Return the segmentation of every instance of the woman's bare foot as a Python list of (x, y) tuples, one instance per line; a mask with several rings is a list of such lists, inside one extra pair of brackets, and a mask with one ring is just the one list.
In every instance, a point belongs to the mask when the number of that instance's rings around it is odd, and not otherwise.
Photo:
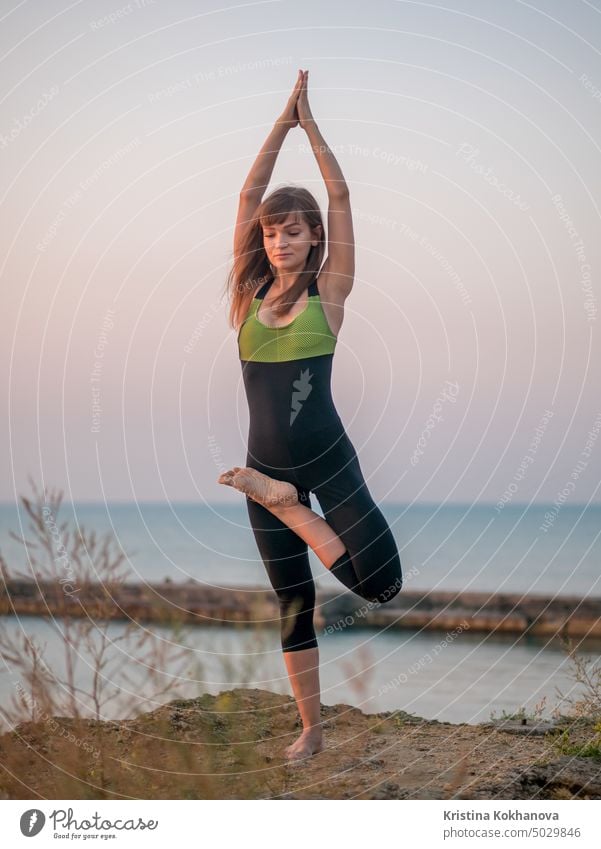
[(218, 479), (219, 483), (231, 486), (245, 493), (251, 499), (266, 506), (292, 506), (298, 503), (298, 495), (296, 487), (290, 483), (271, 478), (252, 468), (236, 466), (221, 474)]
[(306, 758), (323, 750), (323, 736), (321, 728), (312, 728), (303, 731), (298, 739), (291, 745), (285, 748), (285, 753), (287, 761), (294, 761)]

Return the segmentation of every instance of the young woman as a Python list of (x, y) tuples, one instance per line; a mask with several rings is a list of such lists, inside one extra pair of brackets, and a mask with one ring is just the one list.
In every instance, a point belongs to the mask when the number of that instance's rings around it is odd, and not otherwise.
[[(322, 137), (309, 108), (307, 88), (308, 71), (300, 72), (286, 107), (267, 138), (242, 188), (234, 237), (234, 263), (226, 284), (232, 293), (230, 324), (238, 330), (238, 346), (250, 416), (246, 467), (232, 467), (217, 480), (244, 493), (256, 543), (280, 605), (282, 651), (303, 724), (303, 733), (285, 752), (289, 761), (310, 756), (322, 750), (318, 645), (313, 624), (315, 590), (308, 557), (308, 546), (343, 585), (368, 601), (388, 602), (402, 587), (400, 557), (391, 530), (367, 488), (357, 456), (333, 402), (330, 385), (333, 355), (354, 276), (354, 242), (349, 192), (338, 163)], [(306, 132), (328, 191), (328, 255), (322, 265), (325, 249), (322, 217), (316, 199), (305, 189), (286, 185), (262, 200), (287, 131), (298, 125)], [(310, 490), (316, 495), (325, 518), (311, 510)]]

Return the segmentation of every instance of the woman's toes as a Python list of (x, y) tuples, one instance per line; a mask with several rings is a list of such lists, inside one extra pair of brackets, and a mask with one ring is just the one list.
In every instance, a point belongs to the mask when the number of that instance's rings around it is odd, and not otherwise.
[(290, 483), (273, 479), (250, 467), (244, 467), (234, 466), (233, 468), (221, 474), (218, 479), (219, 483), (231, 486), (246, 494), (252, 499), (267, 506), (291, 506), (298, 503), (298, 494), (295, 486)]
[(240, 489), (252, 499), (267, 506), (291, 506), (298, 503), (298, 494), (296, 488), (293, 484), (271, 478), (252, 468), (244, 467), (237, 472), (234, 479), (234, 486)]

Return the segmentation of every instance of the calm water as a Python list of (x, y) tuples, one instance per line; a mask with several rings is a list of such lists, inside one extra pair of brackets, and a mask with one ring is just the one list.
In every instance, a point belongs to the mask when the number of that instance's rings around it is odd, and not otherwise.
[[(322, 702), (354, 704), (368, 713), (399, 708), (430, 718), (477, 723), (489, 718), (490, 712), (531, 707), (546, 695), (548, 705), (556, 704), (556, 686), (566, 693), (572, 685), (567, 658), (558, 643), (536, 638), (494, 637), (466, 632), (442, 644), (444, 632), (376, 631), (349, 629), (340, 633), (319, 634)], [(386, 505), (381, 507), (395, 534), (409, 586), (417, 589), (474, 590), (597, 597), (601, 600), (601, 506), (564, 505), (548, 531), (541, 530), (548, 507), (508, 506), (499, 514), (493, 506)], [(192, 579), (211, 585), (268, 585), (243, 506), (127, 504), (62, 506), (59, 519), (102, 533), (109, 530), (127, 554), (131, 580), (159, 581), (168, 576), (176, 582)], [(160, 686), (170, 686), (159, 702), (245, 685), (291, 694), (276, 631), (197, 628), (185, 630), (188, 669), (174, 679), (168, 660), (160, 673)], [(116, 644), (112, 651), (115, 667), (110, 680), (133, 698), (137, 710), (154, 707), (143, 664), (134, 648)], [(28, 516), (13, 505), (0, 505), (0, 547), (9, 567), (29, 571), (25, 547), (8, 537), (8, 529), (28, 535)], [(13, 633), (22, 632), (46, 644), (46, 661), (59, 670), (63, 661), (59, 620), (49, 624), (37, 618), (4, 618), (3, 623)], [(18, 671), (5, 668), (0, 673), (0, 704), (5, 704), (19, 681)], [(340, 585), (311, 553), (311, 566), (319, 587), (340, 589)], [(167, 648), (174, 636), (154, 624), (149, 628)], [(120, 716), (126, 705), (115, 700), (106, 716)], [(82, 686), (87, 679), (86, 657), (82, 654), (78, 675)], [(598, 659), (601, 646), (588, 641), (585, 652)], [(111, 637), (120, 634), (119, 624), (109, 626)], [(121, 680), (125, 669), (131, 682)]]
[[(384, 505), (381, 509), (392, 527), (410, 586), (417, 589), (474, 590), (601, 597), (601, 506), (564, 506), (547, 532), (540, 529), (545, 521), (546, 506), (526, 507), (507, 506), (498, 514), (494, 505), (412, 505)], [(168, 576), (175, 581), (196, 580), (215, 586), (242, 585), (269, 585), (254, 540), (244, 506), (183, 504), (114, 504), (62, 506), (59, 518), (99, 533), (110, 531), (123, 551), (129, 554), (128, 563), (132, 580), (160, 581)], [(14, 505), (0, 505), (0, 546), (9, 566), (27, 566), (23, 546), (7, 537), (9, 528), (19, 532), (19, 518), (27, 530), (28, 516)], [(317, 586), (339, 589), (340, 585), (311, 552), (310, 559)]]
[[(557, 644), (534, 638), (494, 637), (465, 633), (442, 644), (446, 633), (402, 631), (381, 632), (355, 629), (346, 633), (319, 634), (321, 701), (326, 704), (351, 704), (368, 713), (398, 709), (445, 721), (475, 723), (488, 720), (492, 711), (514, 712), (521, 707), (532, 708), (546, 695), (549, 708), (557, 703), (556, 686), (566, 695), (573, 686), (566, 655)], [(216, 693), (242, 685), (291, 695), (291, 693), (276, 631), (224, 628), (192, 628), (177, 636), (153, 624), (147, 626), (167, 653), (186, 647), (182, 668), (169, 659), (169, 653), (155, 666), (159, 673), (152, 685), (148, 679), (148, 667), (133, 644), (113, 643), (109, 652), (110, 661), (105, 671), (109, 692), (118, 687), (122, 696), (108, 704), (103, 718), (122, 718), (147, 711), (176, 698), (191, 698), (206, 692)], [(3, 617), (1, 622), (11, 634), (25, 633), (47, 648), (44, 657), (47, 665), (57, 673), (64, 669), (64, 645), (59, 637), (60, 619), (50, 623), (31, 617)], [(4, 666), (0, 676), (0, 705), (7, 704), (11, 696), (27, 686), (16, 669)], [(88, 665), (89, 655), (79, 646), (77, 684), (84, 689), (90, 684), (92, 664)], [(582, 654), (598, 659), (601, 653), (601, 644), (588, 643)], [(111, 623), (106, 630), (111, 640), (123, 633), (119, 623)], [(166, 692), (154, 701), (153, 695), (166, 687)], [(89, 703), (82, 699), (82, 711)]]

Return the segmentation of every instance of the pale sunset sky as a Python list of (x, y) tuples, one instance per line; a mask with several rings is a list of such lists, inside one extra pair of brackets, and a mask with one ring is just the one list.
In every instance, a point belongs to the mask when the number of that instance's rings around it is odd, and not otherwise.
[[(601, 502), (600, 206), (601, 188), (601, 2), (594, 0), (514, 2), (289, 2), (209, 3), (189, 0), (50, 2), (0, 3), (0, 124), (3, 308), (1, 501), (14, 501), (32, 476), (38, 484), (62, 488), (68, 500), (241, 502), (240, 494), (215, 482), (221, 470), (245, 463), (248, 414), (234, 332), (228, 326), (223, 287), (230, 264), (238, 193), (265, 138), (284, 107), (299, 68), (309, 68), (309, 101), (320, 131), (332, 147), (350, 188), (356, 244), (356, 274), (334, 360), (332, 393), (375, 499), (381, 502), (553, 502), (564, 491), (568, 503)], [(327, 194), (304, 131), (298, 126), (287, 135), (268, 192), (287, 183), (310, 188), (327, 216)]]

